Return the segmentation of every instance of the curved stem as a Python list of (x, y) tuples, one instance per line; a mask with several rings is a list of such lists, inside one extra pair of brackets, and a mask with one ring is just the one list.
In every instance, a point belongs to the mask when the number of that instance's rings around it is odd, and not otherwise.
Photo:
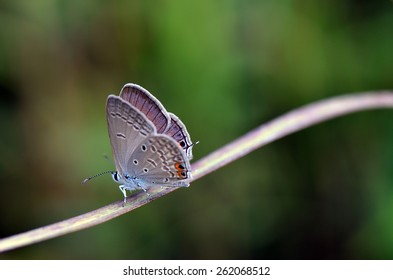
[(272, 142), (290, 134), (324, 121), (354, 112), (372, 109), (385, 108), (393, 108), (393, 92), (389, 91), (381, 91), (375, 92), (352, 94), (343, 95), (326, 99), (309, 104), (293, 110), (269, 122), (258, 127), (212, 153), (192, 165), (193, 169), (193, 180), (198, 179), (215, 170), (241, 157), (262, 146)]
[[(266, 144), (290, 134), (319, 123), (336, 117), (358, 111), (379, 108), (393, 108), (393, 92), (371, 92), (369, 93), (344, 95), (323, 100), (304, 106), (289, 112), (249, 132), (243, 136), (219, 149), (198, 161), (192, 165), (192, 181), (196, 180), (208, 174)], [(103, 207), (87, 213), (59, 222), (23, 233), (14, 235), (0, 240), (0, 252), (17, 248), (87, 228), (107, 221), (133, 210), (175, 190), (179, 188), (153, 188), (149, 190), (150, 197), (142, 192), (128, 198), (126, 206), (122, 207), (122, 199)]]

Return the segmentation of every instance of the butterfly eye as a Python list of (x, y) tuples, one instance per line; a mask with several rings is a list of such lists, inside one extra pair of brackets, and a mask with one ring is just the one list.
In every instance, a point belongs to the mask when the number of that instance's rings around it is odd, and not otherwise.
[(119, 181), (119, 177), (117, 172), (114, 172), (112, 175), (114, 181), (117, 182)]

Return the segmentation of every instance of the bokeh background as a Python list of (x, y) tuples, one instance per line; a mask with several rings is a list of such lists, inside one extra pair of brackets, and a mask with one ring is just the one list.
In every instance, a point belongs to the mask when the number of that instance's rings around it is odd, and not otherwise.
[[(193, 139), (201, 141), (194, 149), (194, 161), (261, 124), (302, 105), (321, 99), (346, 93), (393, 88), (393, 3), (389, 1), (338, 0), (328, 1), (295, 0), (229, 1), (142, 1), (43, 0), (39, 1), (2, 1), (0, 5), (0, 129), (0, 237), (5, 237), (85, 213), (123, 198), (110, 176), (100, 177), (86, 185), (79, 184), (85, 177), (114, 168), (105, 120), (105, 102), (108, 94), (117, 93), (126, 82), (135, 82), (148, 89), (185, 123)], [(193, 183), (190, 188), (180, 190), (109, 222), (89, 229), (2, 254), (1, 259), (393, 259), (393, 111), (384, 109), (353, 114), (318, 125), (275, 142)]]

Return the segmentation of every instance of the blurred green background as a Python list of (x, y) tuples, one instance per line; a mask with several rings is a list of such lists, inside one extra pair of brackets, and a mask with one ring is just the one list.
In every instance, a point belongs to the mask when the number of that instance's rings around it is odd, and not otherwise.
[[(147, 88), (186, 124), (193, 140), (201, 141), (194, 149), (194, 161), (263, 123), (304, 104), (344, 93), (393, 88), (393, 3), (389, 1), (334, 0), (330, 1), (263, 0), (259, 1), (90, 1), (3, 1), (0, 5), (0, 125), (0, 237), (5, 237), (85, 213), (123, 198), (110, 176), (99, 177), (87, 185), (79, 184), (85, 177), (114, 168), (105, 120), (105, 101), (109, 93), (118, 94), (124, 83), (133, 82)], [(375, 110), (350, 115), (321, 124), (272, 143), (176, 192), (102, 225), (0, 255), (5, 259), (393, 259), (393, 111)]]

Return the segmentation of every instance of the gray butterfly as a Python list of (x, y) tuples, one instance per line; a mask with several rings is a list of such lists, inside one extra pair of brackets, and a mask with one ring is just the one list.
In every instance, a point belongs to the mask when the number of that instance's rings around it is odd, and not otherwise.
[(109, 134), (116, 168), (116, 172), (111, 172), (114, 181), (120, 184), (119, 188), (124, 196), (124, 203), (126, 203), (126, 190), (132, 191), (138, 189), (146, 191), (150, 188), (158, 186), (165, 187), (188, 187), (191, 176), (191, 169), (189, 161), (192, 157), (192, 143), (189, 135), (183, 123), (173, 113), (168, 113), (158, 100), (146, 90), (136, 84), (125, 84), (119, 96), (111, 95), (107, 98), (106, 113)]

